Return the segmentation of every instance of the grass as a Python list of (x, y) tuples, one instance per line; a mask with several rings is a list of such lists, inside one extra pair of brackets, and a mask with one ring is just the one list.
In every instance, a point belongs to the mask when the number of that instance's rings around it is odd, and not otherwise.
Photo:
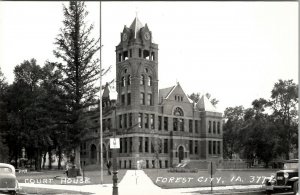
[[(183, 172), (177, 173), (179, 172), (170, 172), (166, 169), (157, 170), (153, 169), (146, 169), (145, 172), (150, 178), (153, 182), (156, 185), (163, 188), (183, 188), (206, 187), (211, 187), (210, 178), (210, 174), (206, 171), (198, 171), (197, 173)], [(265, 178), (270, 176), (275, 171), (271, 170), (261, 170), (257, 171), (253, 170), (232, 170), (228, 171), (222, 170), (218, 170), (212, 178), (213, 186), (225, 186), (230, 185), (228, 186), (239, 185), (262, 185)]]
[[(33, 172), (21, 173), (17, 173), (17, 179), (19, 183), (25, 183), (52, 184), (61, 185), (59, 184), (66, 185), (77, 185), (96, 184), (100, 184), (101, 182), (100, 175), (100, 171), (98, 170), (93, 170), (85, 171), (84, 174), (85, 178), (88, 178), (84, 181), (83, 182), (82, 177), (72, 178), (67, 178), (66, 175), (63, 170), (43, 170), (40, 172)], [(112, 175), (108, 175), (106, 170), (105, 172), (104, 170), (103, 177), (103, 184), (112, 184)], [(118, 182), (120, 182), (124, 176), (126, 172), (126, 170), (119, 170), (118, 175)]]

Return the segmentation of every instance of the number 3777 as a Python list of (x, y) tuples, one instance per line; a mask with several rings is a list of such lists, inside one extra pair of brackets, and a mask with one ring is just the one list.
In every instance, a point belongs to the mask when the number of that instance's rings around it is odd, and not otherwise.
[(250, 183), (259, 183), (263, 184), (267, 178), (268, 177), (262, 176), (250, 176)]

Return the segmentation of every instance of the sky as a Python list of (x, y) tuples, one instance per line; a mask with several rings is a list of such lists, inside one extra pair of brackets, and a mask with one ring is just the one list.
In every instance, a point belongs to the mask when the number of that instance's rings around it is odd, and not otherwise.
[[(125, 25), (129, 27), (137, 15), (143, 25), (147, 24), (153, 36), (153, 42), (158, 44), (159, 50), (158, 58), (159, 84), (159, 89), (173, 86), (179, 82), (186, 94), (197, 93), (210, 93), (212, 97), (220, 100), (216, 108), (222, 112), (227, 108), (242, 105), (246, 108), (251, 107), (252, 101), (258, 98), (269, 99), (275, 82), (281, 79), (285, 80), (292, 79), (298, 83), (298, 2), (203, 2), (199, 1), (185, 2), (154, 2), (148, 1), (146, 2), (102, 2), (102, 63), (104, 68), (112, 66), (111, 71), (103, 78), (103, 82), (109, 81), (115, 77), (115, 47), (120, 43), (120, 35)], [(14, 79), (13, 70), (15, 66), (20, 64), (25, 60), (35, 58), (42, 67), (46, 61), (57, 61), (53, 54), (55, 48), (54, 41), (62, 25), (63, 16), (62, 5), (68, 2), (43, 2), (39, 1), (21, 2), (0, 1), (0, 67), (8, 82), (12, 83)], [(94, 25), (93, 37), (98, 37), (100, 33), (100, 9), (99, 2), (86, 2), (88, 12), (88, 23)]]

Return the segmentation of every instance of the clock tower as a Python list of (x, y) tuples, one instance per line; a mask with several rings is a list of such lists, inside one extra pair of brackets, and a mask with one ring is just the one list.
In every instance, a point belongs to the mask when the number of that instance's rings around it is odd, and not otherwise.
[[(158, 45), (152, 42), (153, 40), (152, 33), (148, 28), (147, 24), (143, 25), (136, 16), (129, 28), (125, 25), (123, 30), (120, 35), (120, 43), (116, 47), (116, 87), (118, 94), (118, 113), (117, 117), (118, 125), (118, 129), (123, 132), (124, 140), (128, 135), (132, 140), (132, 147), (129, 146), (129, 150), (132, 150), (132, 157), (139, 158), (143, 150), (139, 149), (143, 143), (139, 138), (154, 132), (157, 121), (158, 89)], [(138, 136), (130, 136), (131, 133)], [(132, 159), (134, 163), (138, 159)], [(119, 156), (123, 156), (121, 152)]]

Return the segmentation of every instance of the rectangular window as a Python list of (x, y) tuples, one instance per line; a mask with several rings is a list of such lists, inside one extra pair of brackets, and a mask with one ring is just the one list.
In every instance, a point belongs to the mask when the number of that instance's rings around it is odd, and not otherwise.
[(125, 103), (125, 94), (122, 94), (121, 97), (121, 102), (123, 106)]
[(180, 131), (184, 131), (184, 119), (179, 119), (179, 121)]
[(143, 114), (141, 113), (139, 113), (138, 124), (139, 122), (139, 127), (142, 128), (143, 120)]
[(221, 142), (219, 141), (216, 143), (218, 144), (217, 147), (217, 154), (221, 154)]
[(213, 121), (213, 132), (215, 135), (216, 131), (216, 123), (217, 122)]
[(193, 121), (191, 120), (189, 120), (189, 132), (192, 133), (193, 131)]
[(220, 134), (220, 122), (217, 122), (217, 133)]
[(213, 141), (213, 154), (216, 154), (216, 141)]
[(162, 116), (158, 116), (158, 130), (162, 130)]
[(149, 114), (144, 114), (145, 118), (144, 116), (144, 128), (149, 128), (149, 121), (148, 123), (149, 119)]
[(143, 137), (139, 137), (139, 152), (142, 153), (143, 151)]
[(152, 100), (152, 94), (148, 94), (147, 102), (147, 106), (148, 105), (152, 106), (153, 105)]
[(127, 140), (128, 142), (127, 138), (124, 138), (124, 153), (127, 153)]
[(155, 129), (155, 125), (154, 116), (155, 118), (154, 114), (151, 114), (150, 122), (151, 126), (151, 129)]
[(139, 49), (139, 57), (142, 57), (142, 51), (143, 50)]
[(110, 131), (111, 128), (111, 124), (112, 126), (111, 121), (111, 120), (110, 117), (107, 121), (107, 127)]
[(195, 133), (198, 133), (198, 122), (199, 121), (195, 120)]
[(131, 105), (131, 93), (128, 93), (127, 96), (127, 105)]
[(208, 132), (209, 133), (211, 133), (211, 121), (209, 121)]
[(170, 167), (168, 165), (168, 160), (165, 160), (165, 168), (166, 168)]
[(129, 160), (129, 169), (133, 168), (132, 167), (132, 162), (133, 161)]
[(123, 138), (120, 138), (120, 146), (119, 153), (122, 153), (123, 151), (123, 146), (122, 148), (123, 144), (122, 146), (123, 142)]
[(146, 160), (146, 168), (149, 168), (149, 160)]
[(155, 141), (151, 140), (151, 153), (154, 153), (154, 142)]
[(194, 150), (195, 154), (198, 154), (198, 141), (196, 139), (195, 143), (195, 147)]
[(168, 139), (164, 139), (164, 153), (168, 153)]
[(140, 103), (141, 105), (145, 105), (145, 94), (142, 92), (140, 95)]
[(208, 153), (211, 154), (212, 154), (212, 141), (210, 141), (208, 142), (209, 148), (209, 149)]
[(168, 117), (164, 117), (164, 130), (168, 131)]
[(119, 55), (118, 61), (121, 62), (122, 60), (122, 54), (120, 52)]
[(173, 118), (173, 131), (177, 131), (178, 127), (178, 119), (177, 118)]
[(124, 114), (124, 128), (125, 128), (129, 127), (127, 125), (127, 114)]
[(189, 140), (189, 148), (190, 154), (193, 154), (193, 140)]
[(129, 113), (129, 127), (132, 127), (132, 113)]
[(133, 145), (132, 137), (130, 137), (129, 140), (129, 151), (131, 154)]
[(122, 120), (122, 115), (119, 115), (119, 128), (123, 128), (122, 125), (123, 121)]
[(149, 144), (149, 138), (147, 136), (145, 139), (145, 152), (149, 152), (148, 148)]

